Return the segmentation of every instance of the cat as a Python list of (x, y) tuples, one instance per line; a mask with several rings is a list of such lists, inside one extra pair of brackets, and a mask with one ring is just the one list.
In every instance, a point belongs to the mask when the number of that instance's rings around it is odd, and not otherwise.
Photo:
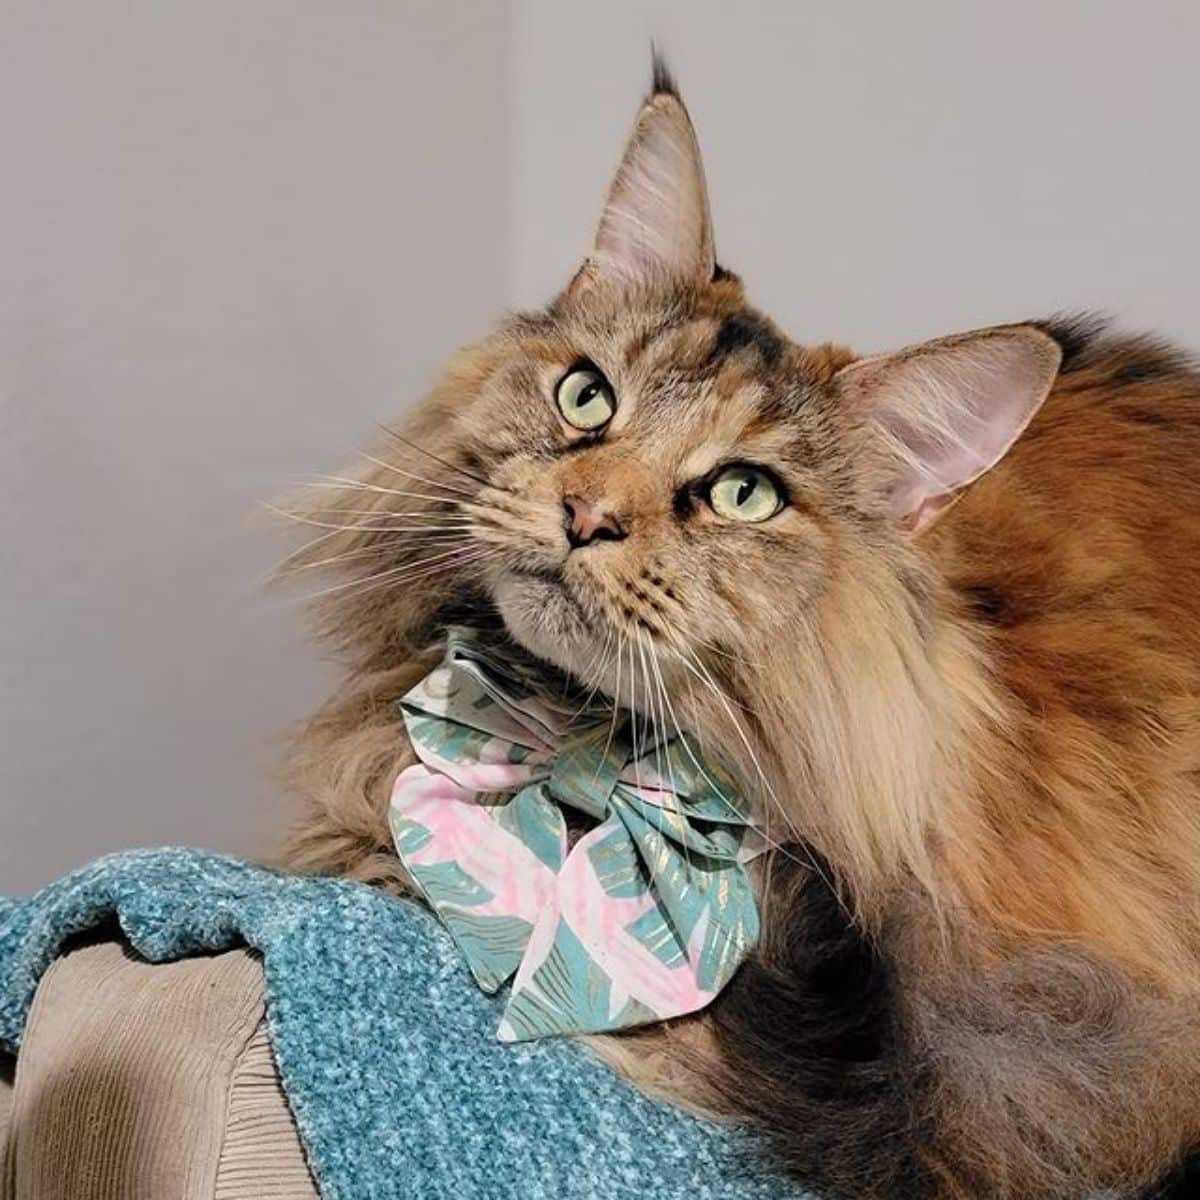
[(1200, 378), (1184, 355), (1151, 339), (1114, 336), (1093, 320), (1031, 321), (961, 334), (865, 359), (837, 345), (799, 346), (746, 300), (741, 280), (717, 263), (698, 140), (676, 86), (660, 63), (608, 194), (589, 257), (546, 310), (516, 316), (454, 358), (430, 396), (357, 470), (307, 499), (299, 515), (319, 532), (290, 565), (336, 574), (319, 602), (319, 626), (345, 661), (345, 685), (298, 735), (288, 771), (307, 808), (285, 852), (289, 865), (405, 889), (385, 817), (392, 780), (408, 761), (393, 704), (439, 657), (439, 631), (452, 621), (494, 624), (535, 655), (623, 705), (651, 714), (660, 680), (676, 722), (735, 763), (772, 847), (758, 873), (764, 940), (727, 990), (700, 1016), (603, 1041), (602, 1051), (646, 1089), (765, 1130), (781, 1161), (825, 1196), (893, 1200), (1068, 1200), (1096, 1195), (1193, 1195), (1196, 1181), (1169, 1175), (1200, 1140)]

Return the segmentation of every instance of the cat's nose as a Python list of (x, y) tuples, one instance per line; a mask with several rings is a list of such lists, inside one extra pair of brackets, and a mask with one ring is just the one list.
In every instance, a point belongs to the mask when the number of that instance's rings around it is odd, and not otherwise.
[(568, 542), (574, 550), (600, 540), (620, 540), (626, 537), (626, 532), (616, 517), (603, 506), (573, 494), (567, 494), (563, 496), (564, 526)]

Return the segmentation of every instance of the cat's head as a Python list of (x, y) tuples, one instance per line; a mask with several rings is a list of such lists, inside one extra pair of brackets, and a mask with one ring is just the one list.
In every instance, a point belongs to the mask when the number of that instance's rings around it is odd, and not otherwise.
[[(783, 760), (818, 806), (844, 802), (822, 794), (824, 774), (841, 773), (859, 792), (871, 790), (864, 771), (912, 772), (897, 756), (921, 752), (919, 717), (896, 712), (898, 679), (921, 673), (906, 638), (920, 627), (931, 584), (913, 545), (959, 492), (1003, 456), (1041, 404), (1058, 370), (1060, 347), (1037, 327), (1012, 325), (953, 337), (887, 356), (860, 359), (832, 346), (804, 348), (747, 303), (741, 282), (718, 265), (699, 145), (685, 107), (664, 73), (657, 72), (609, 191), (591, 251), (563, 293), (543, 311), (509, 319), (487, 340), (460, 353), (429, 400), (356, 478), (311, 517), (332, 526), (316, 554), (351, 572), (329, 626), (376, 664), (446, 604), (488, 604), (527, 649), (663, 723), (720, 726), (727, 751)], [(911, 744), (863, 764), (848, 725)], [(790, 761), (780, 738), (796, 742)], [(883, 835), (864, 829), (863, 844)]]

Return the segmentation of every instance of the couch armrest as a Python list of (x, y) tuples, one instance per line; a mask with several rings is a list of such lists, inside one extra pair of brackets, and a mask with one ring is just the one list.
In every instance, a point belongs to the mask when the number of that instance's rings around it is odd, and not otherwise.
[(60, 958), (44, 976), (30, 1013), (12, 1091), (6, 1161), (0, 1173), (13, 1200), (316, 1200), (317, 1195), (276, 1073), (265, 1030), (261, 969), (255, 957), (244, 950), (153, 966), (139, 959), (123, 944), (112, 941), (83, 946)]

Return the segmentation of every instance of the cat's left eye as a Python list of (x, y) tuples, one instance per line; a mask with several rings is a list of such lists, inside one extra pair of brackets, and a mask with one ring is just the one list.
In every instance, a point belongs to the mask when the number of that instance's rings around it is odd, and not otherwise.
[(576, 367), (559, 382), (556, 393), (556, 400), (563, 418), (577, 430), (594, 431), (600, 429), (610, 421), (616, 410), (616, 402), (611, 386), (599, 371), (591, 367)]
[(709, 486), (708, 497), (710, 505), (718, 515), (727, 519), (751, 523), (764, 521), (775, 515), (784, 504), (779, 488), (767, 472), (751, 466), (735, 465), (723, 469)]

